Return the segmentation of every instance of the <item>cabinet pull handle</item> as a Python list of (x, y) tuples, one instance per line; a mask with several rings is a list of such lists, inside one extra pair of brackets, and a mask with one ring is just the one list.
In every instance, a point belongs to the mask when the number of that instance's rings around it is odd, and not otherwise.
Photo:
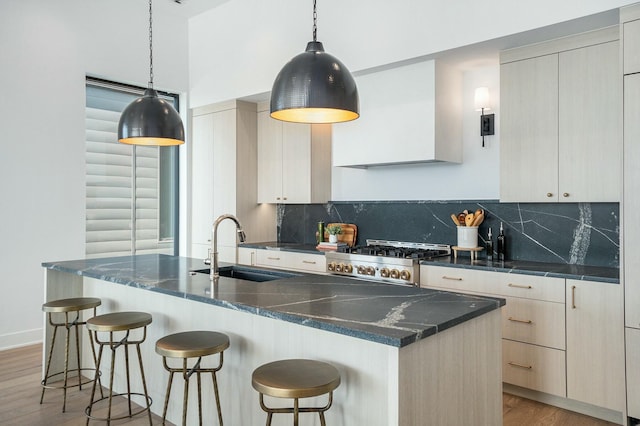
[(514, 322), (524, 323), (528, 324), (532, 324), (532, 320), (523, 320), (511, 317), (509, 317), (508, 320)]
[(306, 264), (311, 264), (315, 265), (316, 263), (316, 261), (312, 261), (304, 260), (302, 262)]
[(575, 293), (576, 287), (577, 286), (573, 285), (571, 291), (572, 289), (572, 309), (576, 309), (575, 298)]
[(513, 367), (521, 368), (524, 369), (528, 369), (528, 370), (532, 369), (532, 366), (530, 365), (524, 365), (512, 362), (509, 361), (508, 364), (509, 365)]
[(279, 262), (280, 258), (278, 257), (268, 257), (269, 260), (278, 260)]
[(550, 198), (554, 195), (550, 192), (549, 192), (545, 195)]
[(568, 198), (570, 194), (566, 192), (564, 192), (563, 195), (563, 197), (567, 198), (567, 196)]
[(463, 279), (459, 277), (452, 277), (446, 276), (442, 276), (442, 279), (449, 280), (462, 281)]
[(530, 289), (533, 287), (530, 285), (522, 285), (510, 283), (508, 283), (508, 286), (514, 288), (521, 288), (526, 289)]

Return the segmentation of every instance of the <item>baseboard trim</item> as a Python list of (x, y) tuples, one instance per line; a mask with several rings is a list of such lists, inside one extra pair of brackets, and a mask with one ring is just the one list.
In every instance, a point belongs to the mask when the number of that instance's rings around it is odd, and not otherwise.
[(8, 334), (0, 335), (0, 350), (4, 350), (16, 348), (39, 343), (42, 343), (43, 339), (43, 331), (41, 327), (37, 329), (27, 330)]
[(596, 418), (621, 425), (625, 424), (622, 412), (620, 412), (565, 398), (513, 385), (507, 383), (503, 383), (503, 392), (536, 401)]

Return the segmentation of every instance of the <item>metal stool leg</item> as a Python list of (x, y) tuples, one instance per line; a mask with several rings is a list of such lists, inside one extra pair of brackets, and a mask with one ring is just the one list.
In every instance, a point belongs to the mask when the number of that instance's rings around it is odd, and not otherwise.
[[(50, 346), (48, 358), (47, 365), (45, 372), (45, 376), (41, 383), (43, 386), (41, 395), (40, 404), (44, 403), (43, 402), (44, 395), (47, 383), (49, 375), (50, 369), (53, 353), (53, 349), (54, 349), (58, 326), (54, 326), (51, 345)], [(52, 323), (51, 318), (50, 312), (48, 315), (50, 324)]]
[(163, 362), (165, 367), (169, 372), (169, 378), (166, 393), (164, 406), (163, 413), (163, 426), (166, 422), (166, 416), (168, 408), (168, 405), (170, 397), (174, 372), (170, 370), (169, 369), (166, 363), (166, 357), (163, 357)]

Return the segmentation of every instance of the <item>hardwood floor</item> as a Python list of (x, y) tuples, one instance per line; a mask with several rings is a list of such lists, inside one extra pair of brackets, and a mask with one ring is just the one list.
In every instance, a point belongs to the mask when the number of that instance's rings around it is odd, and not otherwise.
[[(4, 426), (45, 425), (77, 426), (87, 424), (84, 412), (91, 390), (91, 386), (84, 386), (80, 392), (76, 387), (68, 392), (66, 413), (61, 413), (62, 399), (62, 392), (57, 390), (46, 390), (44, 404), (39, 404), (41, 389), (41, 361), (42, 351), (40, 344), (0, 352), (0, 424)], [(503, 412), (504, 426), (533, 426), (540, 425), (555, 426), (605, 426), (614, 424), (508, 394), (503, 394)], [(148, 425), (147, 415), (141, 415), (134, 418), (111, 423), (115, 425)], [(125, 407), (125, 398), (119, 398), (119, 402), (114, 405), (114, 410)], [(153, 425), (162, 423), (159, 416), (153, 415)], [(100, 424), (92, 421), (91, 424)]]
[[(86, 419), (84, 412), (91, 394), (91, 385), (83, 386), (81, 391), (76, 388), (68, 389), (66, 413), (62, 413), (62, 390), (46, 390), (43, 405), (39, 404), (42, 389), (40, 385), (42, 368), (42, 346), (39, 344), (0, 352), (0, 425), (7, 426), (34, 426), (38, 425), (75, 426), (86, 425)], [(148, 425), (148, 418), (145, 412), (131, 419), (112, 421), (111, 425)], [(120, 396), (113, 406), (113, 412), (122, 413), (126, 410), (126, 399)], [(163, 423), (161, 417), (154, 415), (152, 419), (155, 426)], [(91, 425), (107, 424), (105, 422), (91, 421)], [(95, 415), (104, 416), (99, 410)]]

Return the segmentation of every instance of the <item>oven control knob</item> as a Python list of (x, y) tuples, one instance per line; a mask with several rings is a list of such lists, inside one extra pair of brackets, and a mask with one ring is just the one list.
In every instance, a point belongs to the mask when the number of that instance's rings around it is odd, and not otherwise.
[(351, 274), (353, 272), (353, 268), (351, 264), (347, 264), (345, 266), (344, 264), (343, 272)]
[(390, 272), (388, 268), (382, 268), (380, 272), (381, 276), (388, 279)]
[(411, 275), (410, 271), (406, 270), (404, 270), (400, 272), (400, 277), (401, 279), (406, 281), (410, 281), (411, 277)]
[(372, 276), (376, 275), (375, 274), (375, 269), (372, 267), (370, 266), (366, 268), (366, 274)]
[(334, 262), (330, 262), (327, 266), (327, 269), (330, 271), (334, 271), (336, 270), (336, 266)]
[(357, 266), (357, 273), (363, 275), (365, 274), (365, 267), (363, 266)]
[(392, 269), (390, 272), (390, 277), (394, 279), (398, 279), (400, 274), (400, 272), (396, 269)]

